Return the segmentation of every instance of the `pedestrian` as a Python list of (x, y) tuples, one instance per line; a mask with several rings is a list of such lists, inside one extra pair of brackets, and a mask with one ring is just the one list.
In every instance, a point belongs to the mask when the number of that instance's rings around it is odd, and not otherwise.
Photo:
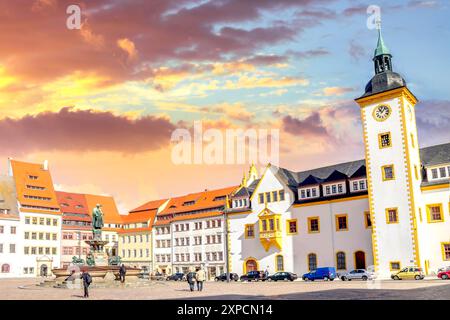
[(124, 265), (125, 264), (122, 264), (119, 270), (119, 275), (121, 283), (124, 283), (125, 281), (126, 269)]
[(92, 282), (92, 278), (90, 274), (88, 273), (87, 269), (84, 269), (82, 273), (81, 277), (83, 281), (84, 293), (84, 298), (88, 298), (89, 296), (89, 287)]
[(266, 280), (268, 278), (269, 274), (268, 268), (266, 268), (265, 273), (265, 275), (264, 273)]
[(206, 273), (203, 268), (199, 268), (201, 269), (197, 271), (196, 277), (197, 285), (197, 289), (198, 291), (202, 291), (203, 289), (203, 284), (205, 280), (206, 282)]
[(194, 271), (190, 271), (187, 275), (186, 278), (190, 288), (190, 291), (194, 291), (194, 287), (196, 278), (196, 273)]

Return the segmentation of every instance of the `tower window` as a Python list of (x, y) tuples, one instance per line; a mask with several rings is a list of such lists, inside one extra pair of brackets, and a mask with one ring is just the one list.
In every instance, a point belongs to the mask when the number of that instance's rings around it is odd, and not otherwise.
[(400, 270), (401, 266), (400, 267), (400, 262), (398, 261), (393, 261), (395, 262), (390, 262), (390, 270), (393, 271)]
[(288, 234), (297, 234), (297, 219), (293, 219), (291, 220), (287, 220), (287, 228)]
[(396, 208), (389, 208), (387, 209), (386, 210), (386, 219), (388, 224), (398, 223), (398, 209)]
[(379, 147), (380, 149), (385, 148), (392, 147), (391, 134), (392, 133), (388, 132), (386, 133), (379, 134)]
[(391, 180), (395, 179), (394, 168), (394, 166), (392, 165), (387, 165), (382, 167), (382, 175), (383, 181)]
[(442, 257), (444, 261), (449, 261), (450, 259), (450, 243), (441, 243)]

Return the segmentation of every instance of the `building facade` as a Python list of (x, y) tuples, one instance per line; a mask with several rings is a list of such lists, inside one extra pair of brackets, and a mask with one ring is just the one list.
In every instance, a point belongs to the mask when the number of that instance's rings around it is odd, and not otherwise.
[(62, 221), (61, 214), (47, 162), (43, 164), (37, 164), (22, 162), (9, 159), (9, 173), (13, 178), (15, 185), (20, 219), (21, 245), (17, 249), (20, 254), (21, 274), (27, 276), (46, 276), (51, 275), (51, 268), (60, 267), (61, 227)]
[(436, 273), (439, 268), (450, 265), (450, 224), (448, 220), (450, 207), (450, 144), (419, 149), (415, 113), (416, 99), (406, 86), (406, 81), (398, 74), (392, 71), (391, 55), (384, 42), (380, 32), (377, 48), (374, 55), (375, 75), (366, 86), (365, 93), (355, 101), (360, 105), (366, 155), (365, 159), (302, 172), (296, 172), (268, 165), (257, 184), (243, 183), (232, 197), (231, 207), (228, 211), (229, 239), (231, 246), (229, 258), (232, 271), (241, 274), (252, 270), (291, 271), (301, 275), (320, 266), (334, 266), (340, 272), (373, 266), (380, 278), (389, 278), (392, 272), (408, 266), (422, 267), (427, 274)]
[(87, 203), (83, 194), (65, 192), (61, 191), (56, 191), (56, 195), (59, 203), (62, 214), (62, 224), (61, 255), (61, 266), (66, 267), (71, 264), (74, 257), (85, 259), (86, 256), (89, 251), (89, 245), (85, 242), (92, 239), (92, 220), (88, 210)]
[(168, 203), (168, 199), (162, 200), (152, 201), (130, 211), (128, 215), (122, 218), (123, 224), (123, 228), (118, 232), (119, 236), (118, 249), (123, 263), (130, 266), (142, 268), (145, 272), (149, 272), (153, 271), (152, 231), (155, 218), (158, 213), (166, 207), (164, 206)]

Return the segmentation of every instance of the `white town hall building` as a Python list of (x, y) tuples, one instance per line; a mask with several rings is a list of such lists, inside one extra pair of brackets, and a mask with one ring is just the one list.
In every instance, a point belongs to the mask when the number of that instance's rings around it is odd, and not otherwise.
[(419, 149), (415, 113), (416, 98), (407, 87), (404, 79), (392, 70), (391, 55), (383, 40), (380, 32), (374, 57), (375, 75), (366, 86), (364, 94), (356, 100), (360, 107), (365, 148), (365, 159), (302, 172), (294, 172), (268, 164), (259, 180), (254, 166), (238, 190), (230, 197), (231, 207), (227, 210), (228, 232), (230, 247), (228, 258), (231, 272), (242, 274), (252, 270), (289, 271), (300, 275), (318, 267), (336, 267), (338, 272), (359, 268), (374, 266), (379, 278), (389, 278), (392, 272), (407, 266), (421, 266), (427, 275), (434, 273), (441, 267), (450, 266), (450, 187), (450, 143)]

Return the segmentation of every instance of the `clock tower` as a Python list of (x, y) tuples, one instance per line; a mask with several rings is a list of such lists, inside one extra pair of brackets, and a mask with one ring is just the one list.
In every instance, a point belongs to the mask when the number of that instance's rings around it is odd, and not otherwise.
[(366, 86), (364, 94), (355, 101), (360, 105), (363, 129), (368, 185), (369, 203), (372, 222), (372, 237), (373, 253), (375, 268), (381, 278), (390, 276), (393, 270), (409, 266), (420, 266), (420, 251), (418, 239), (417, 219), (421, 202), (421, 188), (420, 161), (414, 108), (417, 100), (407, 87), (405, 80), (397, 73), (393, 72), (391, 53), (385, 44), (379, 27), (378, 32), (378, 43), (373, 58), (375, 74)]

